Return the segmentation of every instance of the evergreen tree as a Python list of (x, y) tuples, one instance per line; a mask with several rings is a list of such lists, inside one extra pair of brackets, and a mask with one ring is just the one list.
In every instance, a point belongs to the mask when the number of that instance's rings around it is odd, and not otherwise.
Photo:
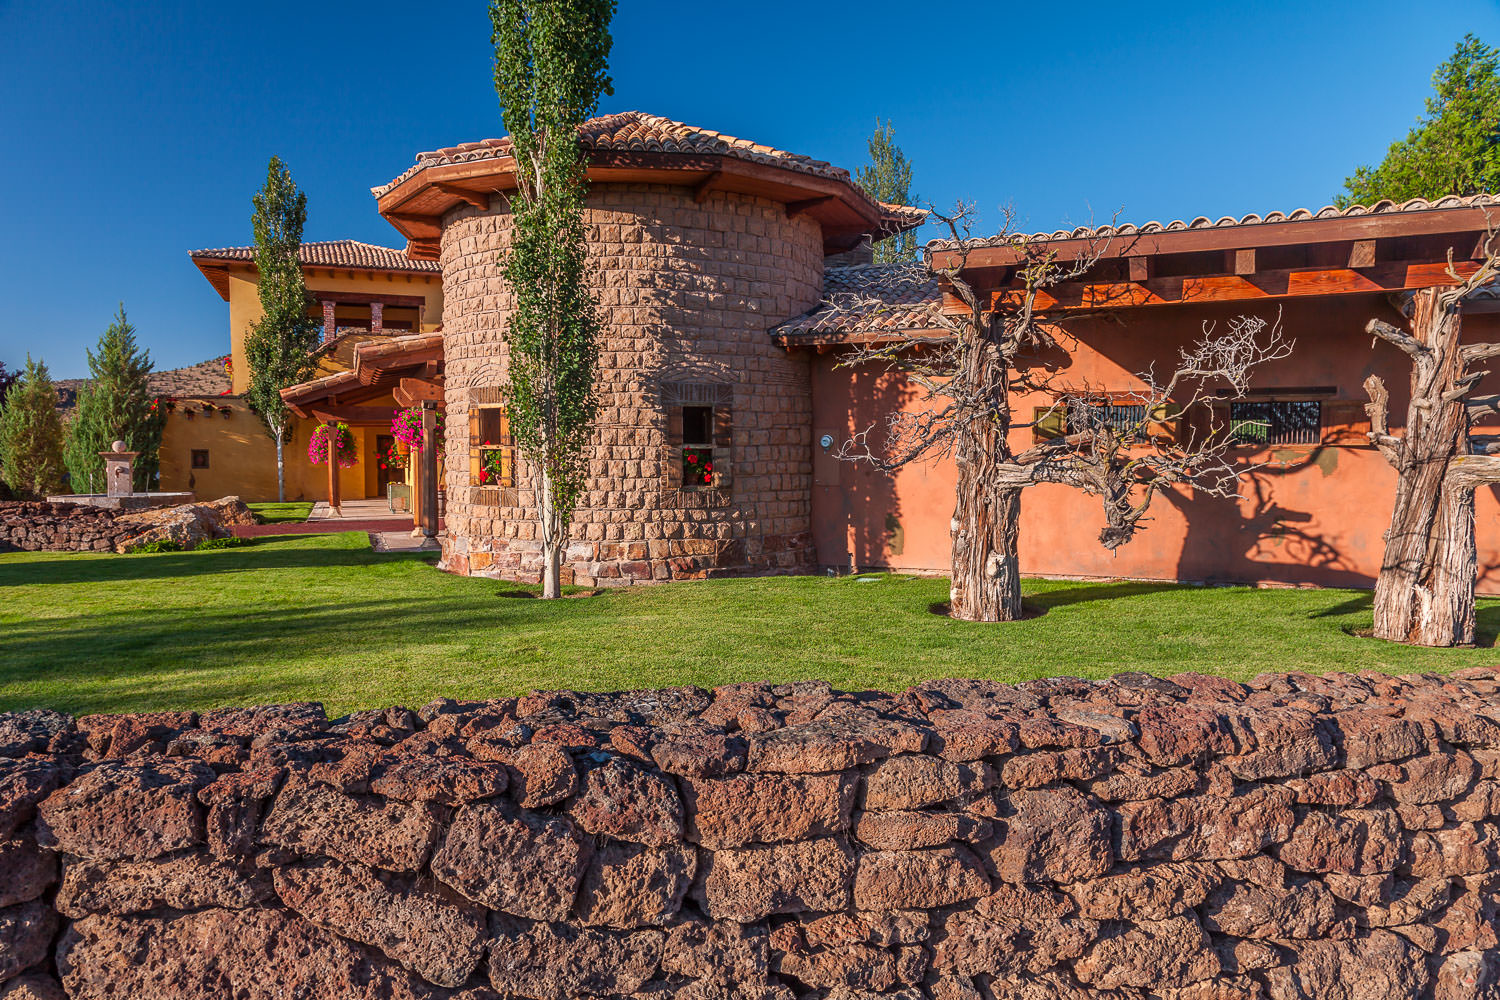
[(4, 362), (0, 362), (0, 405), (3, 405), (6, 394), (10, 388), (19, 377), (19, 373), (11, 371), (8, 369)]
[(586, 167), (577, 126), (595, 113), (600, 95), (613, 93), (607, 67), (615, 0), (491, 0), (496, 83), (503, 121), (512, 139), (518, 187), (512, 198), (512, 244), (500, 264), (515, 301), (504, 335), (508, 350), (508, 382), (504, 391), (514, 441), (534, 469), (544, 558), (543, 597), (560, 597), (560, 564), (570, 522), (586, 478), (585, 450), (597, 410), (594, 382), (601, 320), (586, 281), (584, 210), (587, 192)]
[[(877, 117), (876, 129), (868, 142), (871, 164), (858, 169), (855, 181), (872, 199), (892, 204), (909, 205), (915, 203), (910, 191), (912, 176), (912, 165), (894, 140), (894, 129), (889, 121), (884, 126)], [(876, 263), (915, 262), (917, 254), (915, 234), (908, 231), (877, 241), (874, 245), (874, 259)]]
[(133, 489), (145, 491), (155, 487), (165, 412), (158, 409), (148, 381), (153, 368), (148, 352), (137, 348), (134, 326), (128, 322), (123, 305), (97, 344), (97, 353), (87, 351), (90, 379), (80, 388), (72, 417), (67, 426), (64, 456), (73, 493), (97, 493), (105, 491), (103, 451), (108, 451), (115, 440), (123, 440), (128, 450), (139, 453), (134, 465)]
[(1449, 60), (1439, 66), (1433, 77), (1434, 94), (1426, 100), (1426, 113), (1404, 139), (1391, 144), (1384, 160), (1375, 168), (1360, 166), (1345, 182), (1345, 193), (1336, 197), (1336, 205), (1371, 204), (1386, 198), (1399, 202), (1419, 197), (1431, 200), (1449, 195), (1500, 193), (1500, 54), (1470, 34), (1464, 37)]
[(306, 214), (306, 195), (297, 189), (286, 166), (274, 155), (269, 162), (266, 184), (252, 199), (256, 265), (259, 272), (258, 292), (264, 314), (246, 335), (245, 346), (249, 382), (246, 399), (265, 425), (276, 446), (278, 500), (285, 501), (284, 444), (292, 428), (293, 414), (280, 395), (280, 390), (308, 379), (314, 370), (315, 327), (307, 315), (307, 296), (298, 257)]
[(63, 430), (57, 407), (57, 391), (44, 364), (27, 356), (25, 368), (0, 407), (0, 476), (15, 495), (23, 499), (37, 498), (62, 492), (65, 469), (62, 453)]

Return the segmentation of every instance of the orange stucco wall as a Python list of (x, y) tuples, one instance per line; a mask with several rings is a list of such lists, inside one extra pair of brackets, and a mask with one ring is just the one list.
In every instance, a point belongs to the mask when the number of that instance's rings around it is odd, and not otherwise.
[[(1269, 463), (1242, 477), (1242, 500), (1205, 498), (1186, 489), (1155, 501), (1145, 530), (1114, 555), (1100, 546), (1096, 537), (1104, 522), (1100, 501), (1066, 487), (1042, 485), (1023, 494), (1019, 549), (1023, 573), (1044, 575), (1370, 587), (1379, 567), (1396, 476), (1381, 456), (1369, 447), (1306, 445), (1238, 453), (1244, 464)], [(945, 573), (950, 565), (950, 524), (955, 473), (949, 460), (908, 467), (892, 477), (835, 460), (819, 444), (826, 433), (839, 442), (881, 420), (891, 407), (921, 408), (910, 389), (886, 374), (837, 367), (838, 354), (817, 355), (813, 364), (814, 530), (819, 561), (823, 566)], [(1287, 302), (1282, 306), (1282, 328), (1296, 342), (1292, 356), (1258, 370), (1256, 389), (1335, 386), (1335, 400), (1365, 401), (1362, 382), (1371, 373), (1382, 375), (1391, 393), (1392, 425), (1400, 426), (1408, 400), (1410, 369), (1403, 354), (1382, 342), (1373, 346), (1363, 327), (1370, 317), (1403, 322), (1381, 296), (1352, 296)], [(1199, 337), (1204, 321), (1224, 322), (1242, 311), (1275, 319), (1277, 305), (1209, 304), (1123, 310), (1118, 322), (1095, 320), (1071, 328), (1078, 341), (1062, 361), (1061, 379), (1106, 391), (1125, 391), (1140, 385), (1134, 374), (1152, 364), (1169, 367), (1179, 348)], [(1477, 530), (1482, 592), (1500, 593), (1500, 502), (1494, 489), (1484, 489), (1477, 496)], [(1484, 315), (1466, 319), (1466, 340), (1491, 340), (1500, 335), (1500, 317)], [(1037, 400), (1017, 398), (1018, 419), (1029, 419)], [(1013, 446), (1029, 446), (1032, 430), (1014, 431)], [(1491, 377), (1477, 391), (1500, 392), (1500, 379)]]
[[(180, 399), (168, 417), (161, 444), (159, 490), (192, 490), (200, 500), (236, 495), (247, 501), (275, 500), (277, 496), (275, 446), (258, 417), (241, 397), (230, 396), (205, 399)], [(319, 500), (327, 498), (327, 465), (314, 465), (308, 460), (307, 445), (316, 421), (298, 419), (284, 451), (286, 494), (287, 500)], [(383, 428), (351, 426), (359, 458), (356, 465), (339, 471), (342, 500), (379, 496), (375, 452), (377, 436), (388, 432)], [(191, 464), (192, 450), (208, 450), (208, 469), (194, 469)], [(201, 410), (204, 403), (215, 408), (210, 414)], [(394, 406), (394, 400), (369, 404)], [(229, 409), (227, 416), (218, 411), (222, 406)]]

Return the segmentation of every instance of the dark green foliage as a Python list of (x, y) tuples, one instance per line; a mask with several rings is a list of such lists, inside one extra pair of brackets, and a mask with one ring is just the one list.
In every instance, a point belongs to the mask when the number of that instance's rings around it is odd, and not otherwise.
[(4, 362), (0, 362), (0, 404), (3, 404), (7, 392), (19, 377), (19, 372), (10, 371), (7, 367)]
[(0, 475), (14, 495), (21, 499), (32, 499), (63, 492), (65, 468), (62, 454), (63, 428), (57, 409), (57, 392), (45, 365), (27, 356), (25, 368), (0, 407)]
[(1500, 53), (1469, 34), (1456, 47), (1453, 57), (1438, 67), (1433, 77), (1434, 94), (1426, 100), (1426, 113), (1404, 139), (1391, 144), (1384, 160), (1375, 168), (1360, 166), (1345, 182), (1345, 193), (1334, 199), (1340, 207), (1389, 199), (1399, 202), (1418, 197), (1432, 199), (1450, 195), (1468, 195), (1500, 192)]
[(269, 162), (266, 184), (252, 199), (255, 260), (259, 275), (258, 291), (264, 315), (249, 330), (245, 342), (249, 382), (246, 397), (277, 445), (278, 499), (284, 499), (284, 443), (292, 427), (293, 415), (279, 394), (282, 389), (309, 379), (315, 368), (316, 327), (307, 316), (307, 295), (298, 257), (306, 214), (306, 195), (298, 190), (284, 164), (274, 155)]
[(594, 383), (600, 325), (596, 304), (587, 287), (583, 214), (587, 193), (586, 165), (576, 127), (596, 112), (599, 95), (613, 92), (606, 69), (611, 40), (608, 27), (616, 5), (612, 0), (493, 0), (491, 7), (497, 93), (516, 156), (518, 187), (512, 199), (513, 226), (511, 247), (500, 262), (515, 304), (504, 333), (509, 351), (509, 381), (504, 390), (514, 442), (539, 474), (538, 491), (544, 550), (560, 550), (587, 473), (584, 451), (597, 410)]
[[(911, 194), (912, 165), (894, 140), (893, 125), (887, 121), (883, 126), (878, 118), (876, 128), (869, 141), (871, 163), (857, 171), (855, 181), (873, 199), (891, 204), (914, 205), (914, 198)], [(916, 242), (914, 234), (909, 231), (877, 241), (874, 245), (874, 259), (876, 263), (901, 262), (912, 262), (916, 260)]]
[(189, 551), (209, 551), (244, 547), (254, 544), (254, 539), (230, 536), (225, 538), (213, 538), (205, 539), (186, 549), (180, 542), (169, 539), (157, 539), (129, 549), (129, 554), (156, 554)]
[(115, 440), (124, 440), (127, 450), (139, 453), (135, 460), (133, 488), (143, 492), (155, 487), (159, 462), (159, 452), (166, 414), (152, 393), (148, 381), (153, 368), (149, 353), (137, 346), (134, 326), (128, 321), (122, 304), (115, 318), (99, 340), (96, 350), (87, 352), (90, 378), (78, 391), (74, 412), (67, 425), (64, 458), (69, 474), (70, 490), (75, 493), (99, 493), (105, 490), (103, 451), (108, 451)]

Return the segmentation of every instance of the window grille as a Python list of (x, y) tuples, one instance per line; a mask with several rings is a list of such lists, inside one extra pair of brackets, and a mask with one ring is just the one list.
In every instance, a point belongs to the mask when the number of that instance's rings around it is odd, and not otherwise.
[(1230, 432), (1235, 441), (1246, 444), (1315, 444), (1320, 440), (1322, 406), (1319, 401), (1254, 400), (1230, 402)]
[(1120, 403), (1098, 398), (1071, 397), (1065, 402), (1067, 433), (1072, 434), (1108, 427), (1122, 433), (1139, 426), (1146, 418), (1147, 408), (1145, 403)]

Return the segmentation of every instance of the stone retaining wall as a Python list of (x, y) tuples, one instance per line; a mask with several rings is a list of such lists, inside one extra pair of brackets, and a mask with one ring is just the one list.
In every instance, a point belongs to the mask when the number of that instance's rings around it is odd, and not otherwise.
[(117, 512), (82, 504), (42, 502), (0, 502), (0, 551), (114, 551), (116, 543), (128, 534), (127, 528), (114, 524)]
[(210, 538), (229, 537), (233, 526), (255, 525), (255, 518), (238, 497), (227, 497), (212, 502), (126, 512), (70, 502), (0, 502), (0, 552), (27, 551), (71, 551), (126, 552), (158, 540), (188, 548)]
[(1500, 900), (1500, 675), (1478, 669), (1445, 677), (1265, 675), (1247, 686), (1200, 675), (1026, 682), (933, 681), (898, 695), (834, 692), (822, 683), (685, 688), (607, 695), (567, 692), (369, 712), (330, 722), (317, 704), (74, 719), (42, 710), (0, 717), (0, 998), (524, 998), (639, 997), (654, 1000), (1085, 1000), (1356, 1000), (1493, 998), (1500, 994), (1495, 914)]

